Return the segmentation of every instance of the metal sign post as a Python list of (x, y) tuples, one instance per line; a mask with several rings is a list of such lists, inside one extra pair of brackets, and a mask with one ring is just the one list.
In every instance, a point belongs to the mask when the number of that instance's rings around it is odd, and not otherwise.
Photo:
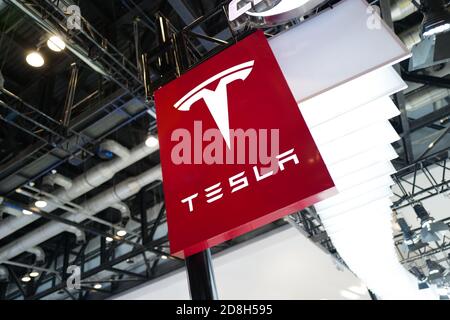
[(186, 265), (191, 296), (192, 300), (217, 300), (218, 296), (213, 269), (210, 249), (197, 253), (186, 258)]

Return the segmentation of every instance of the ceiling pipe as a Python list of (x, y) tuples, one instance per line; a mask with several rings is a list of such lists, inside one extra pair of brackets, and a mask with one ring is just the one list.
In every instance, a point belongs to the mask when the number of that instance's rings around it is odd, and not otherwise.
[(76, 243), (80, 245), (80, 244), (84, 244), (86, 241), (86, 236), (85, 232), (75, 227), (69, 227), (67, 230), (67, 232), (74, 234), (76, 238)]
[(450, 95), (450, 89), (432, 87), (424, 86), (419, 89), (411, 93), (406, 96), (406, 102), (405, 106), (407, 111), (412, 112), (431, 104), (438, 102), (446, 98)]
[[(105, 163), (95, 166), (73, 180), (71, 188), (67, 190), (63, 189), (56, 190), (52, 195), (57, 198), (63, 203), (67, 203), (92, 190), (109, 180), (118, 172), (159, 150), (159, 145), (149, 147), (144, 142), (131, 150), (128, 157), (122, 158), (119, 156)], [(3, 220), (0, 224), (0, 239), (5, 237), (33, 222), (40, 218), (38, 215), (22, 215), (22, 208), (10, 208), (15, 211), (21, 217), (9, 217)], [(59, 207), (49, 200), (47, 206), (44, 211), (50, 213)], [(116, 143), (115, 148), (119, 149)], [(109, 143), (110, 147), (113, 144)]]
[(60, 174), (57, 173), (55, 174), (48, 175), (43, 178), (43, 184), (46, 185), (53, 187), (56, 185), (62, 187), (66, 190), (69, 190), (72, 186), (72, 180)]
[(111, 140), (104, 140), (100, 145), (100, 149), (105, 150), (107, 150), (111, 152), (117, 156), (121, 158), (126, 158), (130, 156), (130, 150), (124, 147), (120, 144), (115, 141)]
[(4, 266), (0, 266), (0, 281), (8, 281), (9, 279), (9, 274), (8, 269)]
[(39, 247), (33, 247), (28, 249), (25, 251), (34, 255), (35, 255), (35, 264), (40, 265), (42, 265), (45, 261), (45, 253), (43, 249)]
[[(412, 14), (418, 11), (418, 8), (413, 4), (411, 0), (396, 0), (396, 1), (392, 3), (391, 10), (392, 19), (394, 22), (402, 20)], [(416, 0), (419, 2), (420, 4), (420, 0)]]
[(121, 224), (122, 224), (124, 228), (128, 222), (131, 218), (131, 213), (129, 208), (126, 204), (122, 202), (118, 202), (111, 205), (111, 208), (113, 208), (121, 212)]
[(422, 41), (421, 34), (421, 24), (419, 24), (414, 26), (399, 34), (399, 37), (403, 42), (408, 49), (411, 50), (414, 46)]
[[(81, 204), (85, 211), (92, 215), (104, 210), (112, 205), (123, 201), (139, 192), (141, 188), (155, 181), (162, 180), (161, 169), (159, 165), (135, 177), (132, 177), (107, 190), (88, 200)], [(4, 247), (0, 248), (0, 261), (7, 261), (15, 257), (25, 251), (36, 246), (61, 233), (70, 229), (70, 226), (56, 221), (52, 221), (36, 229), (17, 239)], [(86, 215), (77, 213), (65, 213), (61, 217), (77, 223), (81, 223), (87, 219)]]

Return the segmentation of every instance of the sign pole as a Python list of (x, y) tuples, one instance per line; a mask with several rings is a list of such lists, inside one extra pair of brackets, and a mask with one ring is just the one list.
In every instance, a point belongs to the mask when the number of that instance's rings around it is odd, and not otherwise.
[(214, 271), (213, 273), (211, 254), (210, 249), (197, 253), (186, 258), (185, 260), (188, 276), (190, 291), (192, 300), (218, 300), (217, 290), (215, 282)]

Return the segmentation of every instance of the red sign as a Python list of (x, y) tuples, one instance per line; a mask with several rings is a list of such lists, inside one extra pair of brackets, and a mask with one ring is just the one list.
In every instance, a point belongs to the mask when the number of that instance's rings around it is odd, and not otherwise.
[(263, 33), (256, 32), (161, 88), (155, 93), (164, 191), (166, 204), (171, 254), (181, 257), (186, 257), (228, 240), (309, 206), (335, 193), (334, 183), (331, 178), (273, 54)]

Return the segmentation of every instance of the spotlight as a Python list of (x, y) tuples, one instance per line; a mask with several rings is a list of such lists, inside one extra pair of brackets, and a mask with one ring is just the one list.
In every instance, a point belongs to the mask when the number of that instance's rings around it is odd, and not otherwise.
[(422, 242), (419, 237), (419, 234), (416, 234), (412, 232), (412, 231), (406, 222), (403, 218), (398, 218), (397, 221), (398, 225), (399, 225), (402, 232), (407, 251), (414, 251), (422, 248), (426, 246), (427, 244)]
[(426, 262), (427, 267), (429, 271), (429, 278), (434, 278), (431, 280), (444, 276), (445, 271), (446, 271), (444, 267), (438, 263), (429, 259), (427, 259)]
[(33, 212), (29, 210), (25, 209), (23, 209), (22, 212), (24, 215), (33, 215)]
[(33, 67), (38, 68), (43, 66), (45, 62), (43, 57), (38, 51), (34, 51), (32, 52), (31, 52), (27, 55), (26, 60), (29, 65)]
[(428, 243), (432, 242), (439, 241), (441, 237), (441, 233), (448, 231), (449, 229), (448, 225), (442, 222), (434, 222), (434, 218), (431, 217), (424, 207), (420, 203), (413, 206), (415, 212), (421, 223), (422, 228), (420, 232), (421, 237), (422, 241)]
[(29, 276), (33, 278), (34, 278), (38, 277), (40, 273), (38, 271), (34, 270), (30, 272)]
[(426, 275), (416, 266), (413, 266), (409, 271), (421, 282), (425, 282), (427, 279)]
[(27, 283), (31, 281), (31, 277), (28, 275), (24, 275), (21, 279), (22, 282)]
[(446, 32), (450, 30), (450, 12), (445, 6), (445, 2), (442, 0), (422, 0), (423, 6), (424, 19), (422, 25), (422, 33), (423, 37), (430, 37), (442, 33)]
[(145, 142), (146, 146), (152, 148), (157, 146), (159, 142), (158, 143), (158, 139), (155, 136), (151, 135), (149, 136), (148, 136)]
[(65, 42), (58, 36), (52, 36), (48, 39), (47, 44), (47, 45), (51, 51), (60, 52), (65, 49)]
[(107, 237), (105, 238), (106, 242), (113, 242), (114, 240), (114, 239), (110, 237)]
[(97, 290), (102, 288), (102, 284), (98, 283), (97, 282), (94, 286), (94, 289), (98, 289)]
[(116, 232), (116, 235), (120, 237), (124, 237), (127, 233), (127, 231), (123, 229), (119, 230)]
[(38, 208), (45, 208), (47, 206), (47, 202), (43, 200), (38, 200), (35, 202), (35, 206)]

